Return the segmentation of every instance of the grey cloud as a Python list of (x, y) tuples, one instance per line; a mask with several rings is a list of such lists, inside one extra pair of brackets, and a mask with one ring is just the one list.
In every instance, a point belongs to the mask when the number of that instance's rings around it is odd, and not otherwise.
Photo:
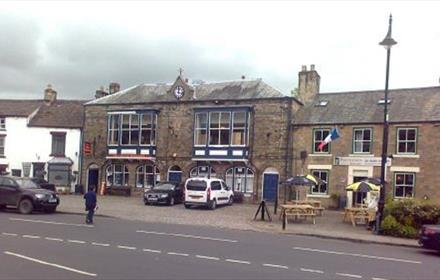
[[(119, 82), (123, 88), (142, 83), (171, 82), (177, 77), (179, 67), (184, 68), (184, 74), (192, 79), (215, 80), (222, 80), (239, 79), (242, 74), (253, 76), (252, 56), (245, 53), (237, 53), (229, 60), (219, 60), (215, 49), (195, 45), (183, 38), (152, 40), (145, 38), (140, 38), (128, 31), (117, 29), (107, 29), (103, 26), (70, 25), (61, 27), (45, 41), (41, 45), (46, 56), (38, 60), (38, 52), (35, 42), (42, 38), (30, 37), (33, 41), (28, 43), (20, 42), (19, 47), (24, 49), (28, 46), (32, 46), (32, 55), (20, 57), (19, 65), (32, 65), (36, 67), (19, 69), (17, 74), (21, 77), (27, 77), (26, 87), (16, 80), (6, 84), (8, 88), (3, 90), (2, 97), (10, 97), (19, 98), (34, 94), (34, 98), (41, 98), (45, 84), (52, 83), (58, 92), (60, 98), (88, 99), (93, 98), (94, 92), (101, 84), (105, 86), (112, 81)], [(15, 24), (10, 23), (12, 30)]]

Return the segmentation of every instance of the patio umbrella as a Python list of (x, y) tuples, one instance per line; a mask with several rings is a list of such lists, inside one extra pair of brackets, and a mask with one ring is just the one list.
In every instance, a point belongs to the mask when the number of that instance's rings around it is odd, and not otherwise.
[(366, 181), (361, 181), (348, 185), (346, 188), (346, 190), (357, 192), (365, 192), (376, 191), (380, 191), (380, 186), (370, 183)]

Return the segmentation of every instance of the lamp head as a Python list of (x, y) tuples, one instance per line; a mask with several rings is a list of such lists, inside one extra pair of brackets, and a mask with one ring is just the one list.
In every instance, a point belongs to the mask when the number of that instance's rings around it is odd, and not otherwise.
[(386, 37), (378, 44), (384, 46), (385, 49), (391, 49), (391, 47), (398, 43), (391, 37), (392, 35), (392, 15), (390, 15), (389, 22), (389, 28)]

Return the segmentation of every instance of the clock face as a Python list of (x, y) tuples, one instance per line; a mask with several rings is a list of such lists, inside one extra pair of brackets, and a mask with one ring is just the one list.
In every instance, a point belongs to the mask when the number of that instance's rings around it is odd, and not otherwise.
[(175, 97), (179, 99), (183, 97), (184, 93), (184, 88), (181, 86), (176, 86), (175, 90), (174, 88), (174, 93)]

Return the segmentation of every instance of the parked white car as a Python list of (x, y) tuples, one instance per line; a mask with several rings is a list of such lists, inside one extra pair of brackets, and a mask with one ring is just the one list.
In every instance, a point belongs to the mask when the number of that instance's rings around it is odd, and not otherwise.
[(232, 205), (233, 201), (233, 192), (231, 188), (227, 186), (223, 180), (215, 178), (188, 178), (185, 183), (185, 193), (184, 202), (185, 208), (189, 208), (193, 205), (200, 205), (209, 207), (211, 209), (215, 209), (217, 205), (226, 204)]

